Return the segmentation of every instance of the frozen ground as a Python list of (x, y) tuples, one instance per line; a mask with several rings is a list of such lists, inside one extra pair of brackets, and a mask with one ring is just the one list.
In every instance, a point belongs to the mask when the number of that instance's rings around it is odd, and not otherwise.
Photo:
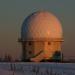
[(0, 75), (75, 75), (75, 63), (0, 63)]

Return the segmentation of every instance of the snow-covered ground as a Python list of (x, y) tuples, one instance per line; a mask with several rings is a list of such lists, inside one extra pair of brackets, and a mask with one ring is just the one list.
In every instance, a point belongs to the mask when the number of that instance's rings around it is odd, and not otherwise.
[(0, 75), (75, 75), (75, 63), (0, 63)]

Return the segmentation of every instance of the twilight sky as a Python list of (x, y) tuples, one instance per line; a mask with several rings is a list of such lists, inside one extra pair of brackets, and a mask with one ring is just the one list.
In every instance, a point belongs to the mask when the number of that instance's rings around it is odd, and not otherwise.
[(64, 57), (70, 59), (70, 58), (74, 58), (75, 60), (75, 0), (0, 0), (0, 54), (1, 58), (4, 54), (11, 54), (14, 58), (16, 55), (16, 59), (17, 58), (21, 57), (18, 55), (21, 54), (21, 44), (17, 42), (19, 37), (20, 37), (21, 26), (24, 20), (27, 16), (33, 12), (37, 11), (38, 10), (47, 10), (55, 14), (61, 22), (64, 34), (64, 41), (63, 45), (62, 50), (64, 54)]

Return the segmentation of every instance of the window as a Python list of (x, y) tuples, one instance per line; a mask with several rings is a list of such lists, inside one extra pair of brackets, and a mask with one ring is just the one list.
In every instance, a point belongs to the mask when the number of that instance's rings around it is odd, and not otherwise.
[(48, 45), (51, 45), (51, 42), (48, 42)]
[(30, 42), (27, 44), (32, 45), (32, 41), (28, 41)]
[(29, 54), (32, 54), (32, 51), (29, 51)]

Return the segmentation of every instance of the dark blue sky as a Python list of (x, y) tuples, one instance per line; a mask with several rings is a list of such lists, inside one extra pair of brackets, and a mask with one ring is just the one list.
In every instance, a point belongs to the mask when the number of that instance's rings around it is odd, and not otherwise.
[[(12, 56), (14, 54), (13, 58), (16, 54), (18, 58), (19, 56), (19, 55), (21, 52), (21, 46), (17, 41), (18, 37), (20, 37), (20, 30), (22, 23), (25, 18), (26, 17), (33, 12), (37, 11), (38, 10), (47, 10), (55, 14), (61, 22), (63, 28), (64, 36), (64, 41), (62, 49), (64, 54), (65, 58), (75, 58), (75, 0), (0, 0), (0, 54), (2, 57), (5, 53), (10, 54), (11, 52)], [(18, 50), (18, 54), (17, 52)]]

